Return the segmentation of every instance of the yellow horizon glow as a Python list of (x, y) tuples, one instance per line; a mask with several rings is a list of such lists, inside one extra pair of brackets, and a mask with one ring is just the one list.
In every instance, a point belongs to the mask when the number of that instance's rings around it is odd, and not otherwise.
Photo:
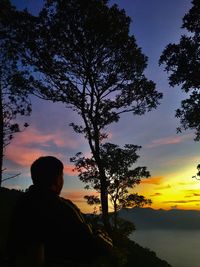
[[(136, 186), (131, 192), (137, 193), (143, 195), (147, 198), (151, 199), (153, 203), (149, 206), (145, 206), (155, 209), (163, 209), (168, 210), (172, 209), (195, 210), (200, 210), (200, 181), (191, 177), (196, 173), (196, 166), (190, 166), (185, 168), (183, 172), (179, 171), (172, 173), (166, 174), (166, 176), (152, 177), (144, 180), (141, 184)], [(81, 211), (86, 213), (93, 212), (93, 207), (89, 206), (86, 202), (82, 201), (77, 201), (72, 199), (81, 210)], [(83, 190), (83, 194), (87, 194), (87, 192)], [(112, 208), (109, 209), (112, 211)]]

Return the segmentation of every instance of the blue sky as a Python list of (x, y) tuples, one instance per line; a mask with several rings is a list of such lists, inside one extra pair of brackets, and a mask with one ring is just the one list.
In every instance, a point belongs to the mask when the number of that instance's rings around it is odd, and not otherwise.
[[(169, 208), (174, 207), (199, 209), (199, 196), (193, 197), (194, 192), (200, 193), (200, 183), (192, 178), (196, 171), (196, 165), (200, 162), (199, 143), (193, 141), (194, 135), (190, 130), (177, 135), (175, 131), (180, 122), (174, 117), (176, 109), (180, 106), (180, 102), (185, 96), (178, 87), (170, 88), (167, 79), (167, 73), (163, 71), (163, 67), (159, 67), (158, 62), (160, 55), (167, 44), (171, 42), (177, 42), (184, 31), (181, 27), (183, 15), (191, 8), (190, 0), (119, 0), (117, 1), (110, 1), (110, 5), (115, 3), (125, 10), (132, 19), (130, 33), (135, 35), (138, 44), (142, 49), (143, 53), (148, 57), (148, 66), (145, 72), (148, 78), (153, 80), (157, 85), (157, 90), (163, 92), (164, 96), (159, 107), (155, 110), (143, 116), (134, 117), (130, 114), (123, 115), (119, 123), (113, 125), (108, 129), (110, 142), (122, 145), (130, 143), (142, 146), (138, 165), (144, 165), (150, 170), (152, 177), (134, 189), (153, 199), (153, 208)], [(26, 118), (30, 124), (27, 130), (17, 135), (6, 151), (5, 158), (5, 165), (10, 173), (20, 172), (22, 174), (17, 178), (6, 182), (3, 186), (25, 188), (31, 184), (29, 166), (34, 159), (41, 155), (51, 154), (59, 157), (66, 164), (64, 196), (70, 197), (83, 208), (85, 207), (82, 201), (83, 191), (83, 185), (78, 179), (76, 175), (72, 173), (69, 158), (79, 151), (88, 153), (89, 149), (86, 141), (81, 136), (74, 134), (72, 129), (68, 126), (70, 122), (79, 119), (72, 111), (66, 109), (64, 105), (47, 102), (33, 98), (33, 112), (30, 118)], [(12, 0), (11, 2), (19, 8), (27, 7), (29, 11), (36, 14), (42, 6), (41, 0)], [(183, 204), (183, 200), (187, 200), (188, 191), (191, 195), (190, 200), (194, 200), (194, 202), (189, 201)]]

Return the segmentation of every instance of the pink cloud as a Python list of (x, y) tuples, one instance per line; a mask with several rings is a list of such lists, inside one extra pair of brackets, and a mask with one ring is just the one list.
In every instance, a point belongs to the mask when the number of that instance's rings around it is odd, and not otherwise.
[(48, 147), (52, 144), (56, 145), (58, 147), (77, 148), (80, 144), (82, 141), (81, 139), (77, 140), (70, 136), (67, 132), (57, 131), (53, 133), (43, 133), (36, 129), (31, 127), (29, 128), (23, 132), (17, 135), (11, 144), (11, 147), (14, 142), (14, 145), (23, 145), (23, 146), (27, 145), (31, 145), (38, 144), (44, 147)]
[(69, 165), (65, 165), (64, 168), (64, 173), (71, 176), (77, 176), (78, 174), (78, 172), (74, 170), (74, 165), (67, 164)]
[(17, 145), (37, 144), (44, 144), (44, 145), (51, 140), (52, 140), (53, 136), (54, 135), (46, 134), (41, 134), (38, 130), (31, 128), (30, 128), (25, 131), (17, 135), (13, 141), (14, 144)]
[[(67, 136), (67, 133), (58, 132), (51, 134), (46, 134), (42, 133), (36, 129), (30, 128), (25, 131), (21, 133), (16, 135), (12, 142), (6, 149), (5, 158), (11, 161), (20, 166), (26, 167), (30, 167), (30, 166), (34, 160), (41, 156), (52, 155), (61, 159), (66, 158), (61, 153), (57, 153), (53, 152), (53, 147), (51, 151), (52, 144), (56, 145), (59, 148), (75, 148), (80, 145), (81, 141), (77, 142), (77, 140), (73, 140), (73, 138)], [(64, 172), (69, 175), (77, 175), (77, 172), (73, 171), (74, 166), (69, 164), (65, 165)]]
[(34, 160), (41, 156), (47, 155), (47, 152), (43, 150), (35, 149), (31, 148), (31, 149), (24, 147), (20, 147), (13, 145), (11, 146), (9, 146), (6, 151), (6, 158), (21, 166), (26, 167), (30, 167), (30, 166)]
[(181, 136), (167, 137), (154, 140), (146, 147), (151, 148), (152, 148), (163, 145), (168, 145), (180, 143), (189, 138), (191, 138), (191, 136), (189, 135), (182, 135), (184, 136)]
[[(83, 142), (82, 138), (77, 139), (72, 137), (67, 132), (58, 131), (54, 133), (41, 133), (37, 128), (29, 127), (25, 131), (20, 133), (16, 135), (12, 142), (6, 149), (5, 158), (23, 167), (30, 167), (30, 166), (34, 160), (41, 156), (52, 155), (57, 157), (62, 160), (65, 156), (61, 154), (53, 152), (53, 147), (51, 151), (52, 145), (57, 146), (59, 148), (65, 148), (76, 149)], [(74, 165), (67, 164), (64, 168), (64, 173), (71, 176), (74, 176), (78, 174), (77, 171), (73, 171)], [(86, 151), (85, 156), (91, 157), (91, 153)]]
[(110, 140), (113, 138), (113, 133), (111, 132), (109, 132), (107, 136), (107, 139)]
[[(6, 158), (19, 165), (25, 167), (30, 167), (33, 162), (33, 161), (42, 156), (46, 156), (50, 153), (44, 150), (23, 147), (13, 146), (15, 145), (8, 147), (6, 154)], [(68, 164), (64, 165), (64, 173), (68, 175), (73, 176), (77, 175), (77, 171), (73, 171), (74, 167), (74, 165), (73, 165)], [(51, 153), (50, 154), (62, 160), (63, 156), (64, 155), (59, 154)]]

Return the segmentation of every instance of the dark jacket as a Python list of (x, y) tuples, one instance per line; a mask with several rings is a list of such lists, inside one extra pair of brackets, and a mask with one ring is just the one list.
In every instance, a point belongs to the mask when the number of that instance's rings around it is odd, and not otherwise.
[(96, 259), (108, 253), (108, 248), (112, 246), (107, 242), (94, 235), (89, 225), (87, 225), (79, 209), (70, 201), (60, 197), (56, 193), (52, 191), (38, 188), (32, 185), (27, 192), (23, 194), (17, 204), (13, 217), (10, 235), (10, 239), (11, 241), (9, 245), (10, 258), (14, 258), (16, 253), (23, 248), (32, 244), (42, 243), (44, 246), (44, 251), (45, 259), (60, 259), (85, 263), (91, 263)]

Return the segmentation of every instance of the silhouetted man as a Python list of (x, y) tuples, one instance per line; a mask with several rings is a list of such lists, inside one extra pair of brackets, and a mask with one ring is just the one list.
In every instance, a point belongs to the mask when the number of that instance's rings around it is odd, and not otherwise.
[[(105, 240), (95, 235), (89, 225), (87, 225), (82, 215), (77, 207), (70, 201), (63, 198), (59, 197), (64, 182), (63, 175), (63, 163), (55, 157), (49, 156), (45, 157), (41, 157), (34, 161), (31, 167), (31, 174), (33, 185), (23, 194), (18, 203), (14, 213), (11, 233), (10, 254), (11, 262), (15, 262), (16, 256), (23, 253), (28, 254), (28, 250), (33, 247), (32, 253), (36, 262), (32, 266), (37, 266), (44, 262), (46, 266), (94, 266), (94, 261), (99, 257), (107, 254), (112, 245), (109, 239)], [(67, 265), (58, 265), (65, 262)], [(22, 266), (22, 263), (17, 264)]]

